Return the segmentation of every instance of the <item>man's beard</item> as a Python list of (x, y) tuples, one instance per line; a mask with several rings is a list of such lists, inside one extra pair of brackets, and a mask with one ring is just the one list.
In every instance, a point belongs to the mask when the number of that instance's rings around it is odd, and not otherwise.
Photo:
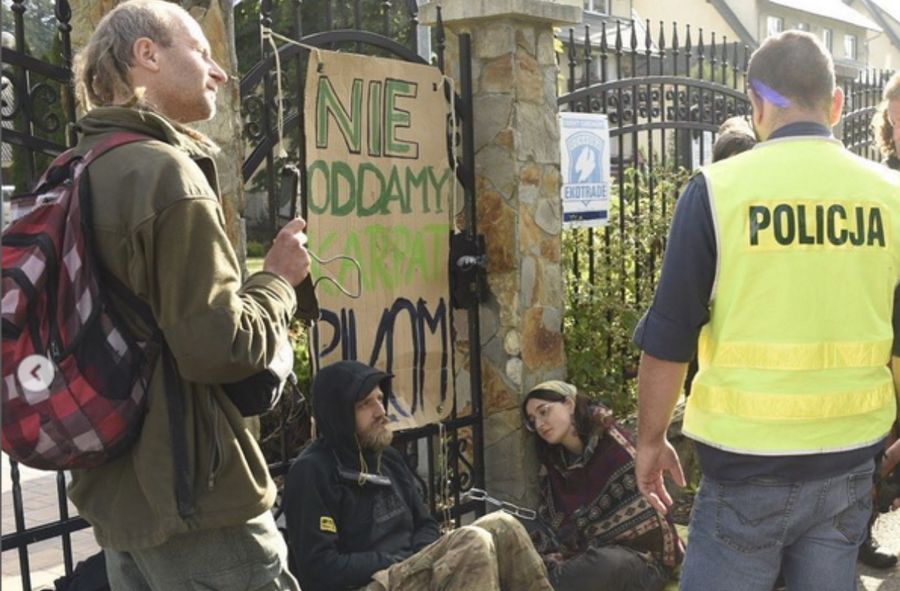
[(359, 440), (360, 444), (363, 449), (380, 453), (391, 444), (393, 437), (393, 432), (387, 428), (387, 421), (374, 424), (368, 429), (360, 435)]

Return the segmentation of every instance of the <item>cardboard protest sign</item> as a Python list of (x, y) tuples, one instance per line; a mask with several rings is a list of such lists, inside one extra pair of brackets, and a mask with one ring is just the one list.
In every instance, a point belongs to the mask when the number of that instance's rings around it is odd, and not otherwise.
[[(448, 266), (453, 181), (447, 153), (447, 118), (449, 109), (441, 73), (437, 68), (402, 61), (324, 51), (311, 52), (305, 91), (305, 123), (309, 249), (324, 260), (343, 253), (357, 259), (362, 269), (362, 297), (352, 300), (328, 282), (321, 282), (317, 290), (323, 315), (311, 332), (315, 368), (344, 359), (356, 359), (394, 374), (392, 398), (388, 406), (394, 428), (408, 428), (436, 421), (449, 415), (453, 401), (452, 348)], [(313, 265), (314, 276), (331, 275), (352, 291), (356, 286), (356, 270), (350, 262), (342, 261), (329, 265)]]

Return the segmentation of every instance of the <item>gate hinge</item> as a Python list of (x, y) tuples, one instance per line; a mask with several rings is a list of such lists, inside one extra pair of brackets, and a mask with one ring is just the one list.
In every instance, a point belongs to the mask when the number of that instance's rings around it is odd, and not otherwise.
[(485, 240), (482, 234), (471, 237), (465, 233), (460, 233), (451, 235), (450, 254), (451, 300), (454, 309), (466, 308), (486, 301), (488, 292), (486, 278), (487, 258), (485, 254)]

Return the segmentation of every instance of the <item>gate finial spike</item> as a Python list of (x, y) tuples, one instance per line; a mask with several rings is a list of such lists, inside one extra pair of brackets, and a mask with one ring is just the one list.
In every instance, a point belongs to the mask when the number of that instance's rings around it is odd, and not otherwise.
[(664, 23), (660, 19), (659, 26), (658, 48), (660, 63), (660, 75), (662, 75), (664, 71), (665, 63), (665, 46), (664, 27)]
[(645, 40), (644, 38), (645, 49), (648, 54), (650, 53), (652, 44), (652, 40), (650, 28), (651, 28), (650, 23), (649, 17), (645, 22)]
[(622, 49), (621, 21), (617, 19), (616, 22), (616, 32), (615, 49), (617, 54), (620, 54)]
[(607, 32), (606, 27), (606, 23), (604, 20), (601, 24), (601, 41), (600, 48), (602, 57), (605, 57), (608, 52)]

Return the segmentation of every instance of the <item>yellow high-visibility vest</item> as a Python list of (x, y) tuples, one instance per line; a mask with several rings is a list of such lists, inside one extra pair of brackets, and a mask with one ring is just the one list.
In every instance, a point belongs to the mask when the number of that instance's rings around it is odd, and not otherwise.
[(888, 364), (891, 358), (893, 293), (900, 276), (900, 176), (885, 167), (852, 155), (837, 140), (817, 137), (798, 137), (765, 141), (746, 153), (704, 168), (717, 240), (717, 266), (708, 324), (703, 327), (699, 341), (699, 367), (686, 408), (683, 430), (688, 437), (724, 450), (755, 455), (798, 455), (855, 449), (871, 445), (885, 436), (895, 417), (894, 387)]

